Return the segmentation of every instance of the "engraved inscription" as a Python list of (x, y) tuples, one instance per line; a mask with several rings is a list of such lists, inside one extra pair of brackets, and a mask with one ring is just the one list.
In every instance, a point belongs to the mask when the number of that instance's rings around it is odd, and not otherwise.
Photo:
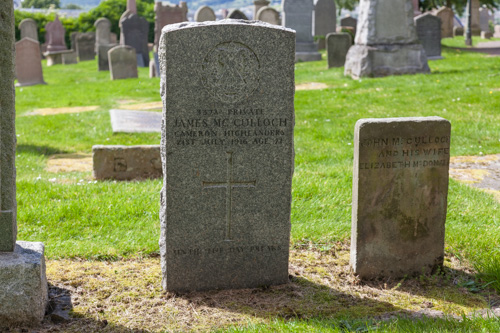
[(281, 251), (287, 249), (279, 245), (253, 245), (249, 246), (237, 246), (223, 247), (201, 248), (194, 248), (184, 249), (178, 248), (173, 250), (175, 256), (179, 256), (183, 255), (184, 256), (188, 255), (192, 256), (213, 255), (228, 255), (226, 254), (234, 255), (248, 253), (257, 253), (274, 252)]
[(256, 187), (256, 180), (250, 181), (237, 181), (233, 180), (233, 165), (232, 152), (227, 152), (227, 163), (226, 182), (208, 182), (206, 181), (202, 182), (202, 188), (226, 188), (226, 223), (224, 239), (226, 241), (232, 241), (231, 229), (232, 215), (232, 192), (233, 188), (240, 187)]
[(127, 163), (125, 159), (123, 158), (114, 158), (114, 171), (117, 172), (123, 172), (127, 171)]
[(224, 42), (213, 48), (204, 58), (202, 68), (202, 83), (209, 93), (216, 99), (227, 104), (237, 103), (246, 99), (259, 87), (259, 71), (260, 65), (259, 60), (254, 52), (247, 46), (241, 43), (235, 42)]

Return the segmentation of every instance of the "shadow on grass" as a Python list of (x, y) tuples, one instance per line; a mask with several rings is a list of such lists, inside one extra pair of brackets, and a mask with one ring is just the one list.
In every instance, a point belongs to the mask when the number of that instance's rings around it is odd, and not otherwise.
[(48, 156), (56, 154), (64, 154), (68, 153), (68, 151), (55, 148), (48, 146), (42, 146), (27, 144), (19, 144), (16, 148), (16, 153), (25, 153), (37, 155), (41, 155)]

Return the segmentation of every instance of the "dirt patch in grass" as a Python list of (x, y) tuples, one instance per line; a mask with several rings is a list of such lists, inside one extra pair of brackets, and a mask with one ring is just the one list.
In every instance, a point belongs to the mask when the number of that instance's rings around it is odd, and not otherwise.
[(56, 173), (65, 172), (87, 172), (92, 171), (93, 163), (92, 158), (92, 154), (83, 154), (77, 153), (75, 154), (61, 154), (53, 155), (48, 159), (47, 164), (46, 171)]
[(156, 102), (140, 103), (131, 103), (128, 101), (124, 102), (126, 103), (120, 103), (119, 106), (120, 109), (141, 110), (157, 111), (161, 111), (163, 106), (162, 102), (160, 101)]
[(307, 83), (296, 85), (295, 89), (298, 90), (316, 90), (328, 88), (328, 85), (323, 83), (311, 82), (309, 83)]
[(465, 182), (475, 187), (480, 188), (494, 195), (499, 202), (500, 200), (500, 154), (494, 155), (470, 156), (463, 156), (451, 157), (450, 162), (450, 176), (457, 180)]
[(163, 292), (160, 285), (160, 260), (156, 257), (111, 262), (72, 260), (47, 260), (47, 275), (53, 295), (71, 294), (72, 308), (70, 321), (58, 324), (53, 323), (49, 314), (39, 332), (63, 331), (68, 332), (121, 332), (206, 331), (235, 325), (244, 326), (250, 323), (267, 323), (277, 318), (288, 319), (309, 319), (338, 318), (347, 315), (353, 318), (379, 318), (396, 314), (419, 316), (424, 313), (450, 314), (454, 315), (472, 312), (500, 302), (499, 296), (488, 290), (472, 291), (473, 272), (454, 257), (446, 255), (444, 274), (439, 274), (408, 279), (362, 282), (350, 272), (348, 264), (349, 256), (348, 245), (339, 243), (328, 246), (329, 250), (322, 250), (308, 245), (291, 250), (289, 271), (290, 284), (252, 289), (200, 292), (180, 294)]
[(44, 115), (42, 116), (51, 115), (74, 113), (86, 112), (98, 110), (99, 106), (80, 106), (78, 107), (70, 107), (52, 108), (48, 108), (36, 109), (30, 112), (25, 114), (26, 116), (39, 115)]

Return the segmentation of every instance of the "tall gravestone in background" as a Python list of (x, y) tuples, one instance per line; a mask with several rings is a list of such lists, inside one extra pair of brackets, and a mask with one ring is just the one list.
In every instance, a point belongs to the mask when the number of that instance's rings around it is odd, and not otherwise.
[(85, 61), (94, 60), (95, 56), (95, 32), (88, 32), (86, 33), (81, 33), (76, 36), (76, 50), (78, 57), (79, 61)]
[(26, 38), (30, 38), (36, 41), (38, 41), (38, 31), (36, 21), (30, 18), (26, 18), (28, 19), (24, 19), (19, 23), (20, 37), (21, 39)]
[(372, 0), (360, 0), (358, 30), (356, 34), (355, 43), (348, 51), (345, 67), (345, 75), (349, 75), (354, 78), (365, 77), (373, 77), (404, 74), (426, 73), (430, 72), (425, 52), (417, 37), (413, 20), (413, 5), (411, 0), (386, 0), (382, 1)]
[(0, 161), (0, 188), (1, 192), (0, 201), (0, 331), (8, 330), (6, 326), (13, 325), (39, 325), (43, 319), (48, 299), (48, 288), (45, 271), (44, 247), (42, 243), (37, 243), (17, 241), (17, 228), (16, 217), (17, 213), (15, 171), (15, 149), (16, 145), (15, 126), (14, 69), (14, 45), (15, 39), (13, 1), (0, 1), (0, 8), (0, 37), (0, 86), (0, 149), (2, 157)]
[(454, 18), (454, 14), (452, 9), (448, 7), (440, 7), (435, 13), (435, 15), (441, 19), (441, 38), (452, 38), (453, 36)]
[[(164, 289), (171, 291), (243, 288), (286, 283), (288, 278), (291, 190), (293, 168), (294, 84), (294, 34), (292, 30), (260, 22), (224, 21), (179, 24), (165, 27), (160, 41), (161, 91), (164, 106), (161, 143), (164, 180), (160, 210), (161, 226), (160, 247)], [(192, 51), (192, 45), (197, 45), (196, 52)]]
[(282, 21), (283, 26), (290, 28), (296, 31), (295, 61), (312, 61), (321, 60), (321, 55), (318, 51), (317, 46), (314, 42), (312, 32), (312, 24), (314, 5), (312, 0), (283, 0)]
[(99, 45), (108, 45), (112, 44), (111, 41), (111, 35), (110, 37), (111, 31), (111, 22), (106, 18), (102, 17), (95, 21), (94, 25), (96, 29), (95, 41), (96, 45), (96, 52), (97, 50)]
[(429, 13), (425, 13), (414, 18), (416, 29), (417, 34), (418, 38), (422, 44), (425, 51), (428, 59), (442, 59), (441, 54), (441, 25), (442, 23), (440, 18)]
[(155, 50), (157, 53), (159, 40), (161, 36), (161, 31), (164, 26), (168, 24), (173, 24), (188, 21), (187, 17), (188, 9), (186, 1), (180, 1), (179, 5), (172, 5), (168, 3), (159, 2), (155, 2), (154, 8), (155, 12), (155, 33), (154, 40)]
[(148, 21), (144, 18), (136, 14), (131, 14), (124, 18), (121, 22), (121, 35), (123, 39), (119, 41), (121, 45), (127, 45), (132, 47), (136, 50), (137, 62), (138, 66), (145, 67), (149, 67), (149, 56), (148, 41), (149, 25)]
[(194, 19), (197, 22), (211, 21), (215, 21), (216, 20), (216, 16), (214, 12), (210, 7), (206, 6), (203, 6), (199, 7), (195, 14)]
[(65, 30), (57, 15), (54, 21), (47, 23), (45, 27), (46, 33), (45, 39), (47, 44), (47, 52), (49, 53), (54, 52), (63, 51), (67, 50), (66, 44), (64, 38), (65, 34)]
[(356, 274), (363, 278), (393, 277), (398, 278), (409, 275), (430, 273), (443, 264), (445, 227), (447, 204), (449, 160), (450, 156), (450, 122), (440, 117), (417, 117), (411, 118), (361, 119), (356, 123), (354, 141), (354, 160), (351, 251), (351, 264)]
[[(478, 0), (470, 0), (472, 1), (467, 1), (467, 7), (465, 13), (469, 12), (468, 6), (470, 2), (471, 6), (471, 18), (470, 16), (471, 24), (471, 34), (474, 36), (479, 36), (481, 32), (480, 23), (480, 17), (479, 13), (480, 5), (480, 1)], [(467, 30), (466, 28), (468, 24), (466, 22), (464, 29), (463, 34), (464, 32), (464, 36), (466, 36)], [(468, 17), (466, 14), (466, 19), (468, 19)]]
[(27, 86), (39, 84), (45, 84), (43, 77), (40, 48), (39, 42), (28, 37), (26, 37), (15, 44), (15, 61), (16, 77), (18, 81), (17, 86)]
[(320, 49), (325, 49), (325, 44), (326, 36), (327, 34), (336, 32), (336, 8), (334, 0), (316, 0), (314, 8), (314, 36), (320, 37), (319, 41), (318, 41)]
[(258, 20), (257, 18), (257, 14), (261, 8), (269, 6), (270, 2), (271, 1), (265, 0), (255, 0), (253, 1), (254, 5), (253, 18), (254, 20)]
[(488, 8), (482, 7), (480, 8), (479, 9), (479, 24), (481, 31), (490, 32), (489, 22), (493, 20), (493, 18)]
[(261, 7), (257, 13), (256, 20), (257, 20), (271, 24), (278, 25), (280, 25), (280, 19), (279, 12), (273, 8), (269, 7), (265, 6), (267, 7)]

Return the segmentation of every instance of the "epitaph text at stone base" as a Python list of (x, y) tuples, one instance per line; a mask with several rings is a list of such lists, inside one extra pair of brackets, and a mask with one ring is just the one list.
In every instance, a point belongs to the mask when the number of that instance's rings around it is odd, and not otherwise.
[[(292, 30), (260, 22), (224, 21), (169, 25), (164, 28), (160, 42), (161, 88), (164, 104), (161, 147), (164, 181), (160, 213), (161, 221), (160, 247), (164, 289), (174, 291), (243, 288), (286, 283), (288, 279), (291, 191), (293, 167), (294, 89), (294, 55), (295, 35)], [(197, 45), (197, 52), (192, 52), (192, 45)]]
[(407, 275), (430, 273), (442, 265), (444, 253), (444, 241), (448, 186), (448, 175), (450, 152), (450, 122), (440, 117), (417, 117), (411, 118), (363, 119), (356, 122), (355, 133), (352, 216), (351, 264), (356, 274), (363, 278), (391, 277), (398, 278)]

